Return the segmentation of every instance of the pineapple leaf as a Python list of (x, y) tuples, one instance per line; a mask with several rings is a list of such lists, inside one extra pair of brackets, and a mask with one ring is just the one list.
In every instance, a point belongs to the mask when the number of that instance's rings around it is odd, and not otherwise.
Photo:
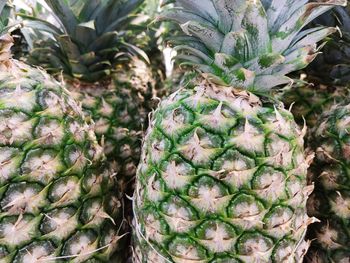
[(200, 0), (202, 1), (194, 0), (177, 0), (179, 1), (175, 1), (182, 6), (186, 10), (196, 10), (199, 16), (207, 19), (211, 22), (219, 21), (218, 20), (218, 16), (215, 8), (211, 0)]
[(258, 56), (258, 53), (265, 52), (269, 52), (269, 45), (270, 41), (269, 30), (268, 26), (267, 17), (264, 9), (259, 0), (255, 2), (249, 1), (247, 5), (243, 22), (242, 26), (246, 31), (248, 33), (247, 36), (249, 38), (252, 45), (251, 52), (247, 58), (250, 59), (254, 56)]
[(75, 31), (74, 39), (77, 43), (81, 43), (83, 47), (87, 43), (91, 43), (95, 40), (97, 36), (95, 28), (95, 24), (93, 20), (88, 22), (82, 23), (76, 26)]
[(93, 72), (97, 72), (103, 70), (105, 71), (103, 72), (108, 72), (103, 69), (110, 68), (111, 66), (111, 62), (110, 62), (106, 60), (104, 61), (98, 61), (97, 63), (93, 64), (90, 66), (88, 67), (89, 71)]
[(337, 30), (336, 28), (318, 27), (319, 28), (315, 28), (313, 32), (310, 32), (304, 37), (299, 41), (296, 42), (294, 46), (292, 43), (293, 48), (292, 51), (295, 48), (300, 48), (300, 47), (313, 45), (316, 42), (318, 42), (324, 39), (325, 39), (325, 37), (336, 32)]
[(241, 25), (241, 22), (243, 18), (243, 16), (245, 12), (243, 11), (247, 8), (247, 4), (246, 0), (213, 0), (213, 3), (219, 17), (219, 23), (218, 27), (222, 32), (227, 33), (228, 33), (234, 28)]
[(182, 50), (189, 51), (189, 52), (197, 57), (203, 61), (201, 62), (203, 62), (209, 65), (213, 63), (215, 61), (212, 58), (205, 53), (195, 48), (191, 47), (187, 45), (179, 45), (181, 46), (176, 46), (174, 49), (177, 51)]
[(10, 14), (12, 10), (12, 6), (10, 6), (8, 2), (4, 0), (2, 0), (0, 3), (0, 14), (1, 12), (0, 21), (0, 36), (1, 36), (7, 33), (15, 27), (18, 23), (15, 23), (9, 24), (9, 20)]
[[(40, 65), (40, 60), (47, 65), (49, 62), (44, 58), (51, 55), (56, 56), (50, 52), (60, 53), (61, 61), (64, 74), (68, 75), (73, 78), (78, 77), (82, 80), (87, 81), (99, 81), (93, 77), (106, 76), (107, 71), (111, 72), (116, 70), (116, 64), (129, 61), (132, 56), (138, 56), (149, 63), (149, 60), (145, 52), (133, 45), (126, 43), (128, 39), (130, 32), (136, 33), (144, 31), (146, 29), (133, 23), (140, 6), (143, 2), (143, 0), (61, 0), (57, 1), (49, 0), (45, 0), (55, 16), (59, 26), (57, 27), (44, 20), (23, 16), (26, 20), (25, 24), (33, 29), (36, 40), (32, 44), (41, 46), (47, 45), (52, 48), (46, 50), (46, 54), (41, 55), (36, 52), (37, 57), (32, 59)], [(119, 56), (123, 50), (127, 55), (122, 57)], [(40, 33), (45, 31), (45, 35)], [(40, 38), (45, 38), (42, 42)], [(93, 74), (95, 70), (98, 74)]]
[(206, 19), (200, 16), (199, 15), (183, 9), (177, 8), (171, 8), (173, 9), (166, 10), (162, 12), (162, 14), (157, 17), (157, 21), (161, 21), (165, 19), (171, 19), (179, 24), (183, 24), (190, 20), (194, 20), (203, 25), (208, 26), (212, 26), (212, 23)]
[(117, 32), (110, 32), (105, 34), (104, 34), (95, 39), (88, 47), (89, 50), (95, 51), (99, 50), (104, 49), (111, 46), (110, 43), (114, 43), (122, 41), (121, 40), (121, 38)]
[(70, 60), (78, 60), (80, 56), (80, 52), (78, 46), (72, 42), (71, 38), (67, 35), (62, 35), (58, 37), (58, 40), (62, 49), (66, 52), (65, 53)]
[(142, 58), (143, 60), (149, 64), (150, 64), (150, 61), (146, 53), (141, 49), (136, 46), (126, 42), (123, 42), (123, 44), (127, 49), (129, 52), (136, 56), (138, 56)]
[(103, 3), (99, 3), (102, 1), (100, 0), (90, 0), (88, 4), (85, 4), (81, 11), (79, 16), (82, 21), (86, 21), (90, 19), (90, 20), (94, 19), (93, 16), (94, 12), (96, 12), (101, 6), (101, 8), (103, 7)]
[(53, 34), (53, 35), (58, 34), (56, 35), (63, 34), (65, 33), (60, 29), (54, 25), (42, 19), (35, 17), (30, 16), (25, 14), (19, 13), (18, 15), (25, 19), (24, 20), (23, 23), (24, 27), (31, 28), (35, 29), (39, 31), (42, 31)]
[(60, 18), (59, 20), (63, 25), (69, 35), (73, 35), (75, 31), (76, 26), (80, 23), (79, 22), (76, 16), (73, 12), (72, 10), (67, 3), (68, 0), (64, 1), (65, 0), (46, 0), (47, 3), (54, 12), (54, 14)]
[(212, 51), (213, 52), (218, 52), (223, 41), (224, 35), (219, 32), (213, 28), (204, 26), (197, 22), (193, 21), (189, 21), (184, 24), (181, 25), (182, 30), (187, 34), (191, 36), (191, 35), (196, 37), (200, 39), (207, 44), (208, 49)]
[(0, 4), (0, 13), (2, 13), (4, 9), (5, 5), (6, 7), (7, 1), (1, 1)]
[[(282, 52), (288, 48), (295, 37), (296, 37), (303, 27), (315, 18), (325, 12), (329, 10), (336, 4), (345, 4), (347, 1), (334, 0), (330, 0), (325, 2), (309, 3), (302, 6), (297, 10), (289, 17), (283, 23), (280, 27), (273, 32), (274, 34), (272, 38), (272, 49), (275, 51)], [(272, 27), (275, 28), (276, 26)]]
[[(259, 89), (259, 92), (263, 92), (263, 93), (267, 92), (273, 88), (279, 85), (291, 83), (292, 81), (289, 77), (282, 75), (261, 75), (256, 77), (255, 82), (259, 83), (259, 87), (264, 87)], [(250, 90), (253, 91), (255, 90)]]

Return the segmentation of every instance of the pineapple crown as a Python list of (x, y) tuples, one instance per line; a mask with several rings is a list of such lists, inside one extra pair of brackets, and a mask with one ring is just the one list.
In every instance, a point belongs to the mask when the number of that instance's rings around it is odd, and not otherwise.
[(25, 25), (33, 29), (38, 32), (46, 32), (49, 36), (44, 37), (44, 40), (39, 40), (44, 36), (39, 33), (34, 42), (34, 47), (30, 55), (29, 62), (43, 67), (52, 74), (59, 74), (63, 71), (66, 77), (69, 77), (87, 82), (94, 82), (99, 81), (109, 76), (114, 72), (116, 65), (122, 61), (129, 60), (134, 56), (139, 56), (147, 60), (147, 56), (142, 50), (124, 40), (126, 32), (132, 28), (130, 23), (135, 17), (135, 13), (144, 0), (97, 0), (93, 1), (77, 0), (45, 0), (52, 11), (60, 26), (58, 26), (41, 19), (24, 15)]
[(175, 37), (172, 41), (179, 54), (177, 58), (195, 66), (201, 72), (211, 79), (223, 85), (230, 85), (252, 91), (256, 93), (266, 93), (274, 87), (292, 82), (285, 74), (304, 68), (317, 56), (316, 43), (335, 31), (337, 29), (320, 26), (302, 31), (305, 25), (321, 14), (327, 11), (336, 5), (346, 5), (346, 0), (332, 0), (310, 3), (306, 0), (171, 0), (166, 0), (165, 4), (174, 3), (172, 7), (163, 12), (158, 20), (169, 20), (179, 24), (185, 35)]

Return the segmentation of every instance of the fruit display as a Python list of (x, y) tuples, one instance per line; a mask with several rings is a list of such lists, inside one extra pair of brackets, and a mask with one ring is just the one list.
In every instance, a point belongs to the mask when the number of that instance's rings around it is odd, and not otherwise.
[(134, 261), (142, 263), (169, 262), (301, 262), (309, 246), (309, 241), (304, 239), (307, 228), (315, 219), (307, 216), (305, 203), (314, 186), (307, 185), (306, 176), (311, 157), (305, 154), (303, 139), (305, 131), (300, 129), (294, 120), (293, 115), (279, 103), (269, 98), (270, 90), (291, 81), (286, 74), (303, 68), (314, 59), (317, 51), (316, 43), (334, 31), (334, 28), (319, 27), (305, 34), (302, 28), (316, 16), (330, 9), (334, 2), (307, 4), (303, 1), (289, 1), (184, 1), (178, 0), (175, 7), (163, 13), (159, 18), (177, 22), (185, 34), (178, 42), (179, 57), (196, 68), (199, 73), (186, 85), (162, 101), (152, 117), (145, 139), (138, 172), (134, 199), (136, 241)]
[(350, 257), (350, 27), (350, 7), (345, 0), (2, 0), (0, 8), (0, 263), (37, 263), (42, 262), (101, 263), (350, 263)]

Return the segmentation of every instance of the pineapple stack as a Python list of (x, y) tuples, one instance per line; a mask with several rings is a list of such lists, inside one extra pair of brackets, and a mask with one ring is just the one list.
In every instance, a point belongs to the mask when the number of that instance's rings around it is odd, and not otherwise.
[[(61, 262), (208, 263), (275, 262), (350, 263), (350, 115), (349, 80), (350, 8), (345, 8), (346, 0), (149, 0), (42, 0), (51, 10), (42, 9), (36, 18), (22, 13), (21, 24), (32, 33), (24, 35), (14, 48), (12, 36), (21, 32), (8, 21), (13, 14), (10, 3), (0, 2), (0, 263)], [(167, 80), (160, 45), (173, 45), (177, 53), (175, 74)], [(126, 233), (129, 228), (125, 219), (134, 219), (132, 247)], [(175, 91), (164, 99), (149, 118), (157, 97)], [(135, 191), (132, 208), (124, 196)], [(11, 51), (22, 57), (22, 62), (11, 58)], [(304, 117), (309, 128), (308, 141), (304, 142), (306, 131)], [(38, 17), (55, 16), (55, 23)], [(160, 2), (165, 5), (157, 20)], [(293, 83), (292, 79), (300, 75), (301, 79)]]
[(10, 8), (4, 0), (0, 4), (1, 15), (0, 58), (0, 208), (0, 262), (17, 262), (21, 263), (49, 261), (54, 262), (68, 261), (73, 262), (111, 262), (112, 256), (118, 251), (115, 262), (124, 262), (121, 253), (122, 219), (121, 204), (114, 177), (103, 169), (104, 161), (102, 149), (98, 144), (91, 126), (87, 125), (82, 112), (77, 103), (71, 98), (71, 94), (44, 71), (29, 66), (11, 58), (10, 52), (13, 40), (7, 32), (11, 27), (6, 18)]

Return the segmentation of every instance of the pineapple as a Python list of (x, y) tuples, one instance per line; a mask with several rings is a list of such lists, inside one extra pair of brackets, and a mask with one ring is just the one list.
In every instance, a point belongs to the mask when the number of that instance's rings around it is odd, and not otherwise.
[[(0, 4), (1, 13), (0, 36), (0, 179), (0, 263), (14, 262), (23, 263), (48, 261), (53, 262), (111, 262), (112, 255), (122, 249), (120, 245), (123, 227), (121, 223), (121, 204), (116, 187), (115, 177), (103, 170), (104, 160), (102, 148), (98, 144), (91, 126), (86, 124), (82, 110), (67, 91), (44, 71), (29, 66), (12, 58), (10, 52), (14, 39), (7, 33), (12, 27), (5, 18), (9, 8), (4, 0)], [(116, 262), (124, 262), (121, 253), (116, 258)]]
[[(349, 81), (349, 76), (350, 40), (350, 18), (349, 7), (336, 7), (314, 21), (311, 26), (324, 25), (324, 26), (339, 27), (339, 31), (331, 36), (322, 50), (320, 55), (310, 64), (302, 75), (305, 80), (292, 88), (282, 92), (281, 97), (287, 107), (292, 105), (292, 112), (299, 124), (303, 125), (305, 119), (308, 127), (314, 127), (320, 114), (328, 110), (334, 105), (341, 102), (343, 98), (349, 96), (349, 91), (346, 85)], [(305, 81), (311, 83), (305, 85)]]
[[(131, 22), (143, 1), (139, 0), (76, 1), (52, 0), (45, 0), (64, 27), (59, 28), (51, 24), (47, 25), (41, 21), (49, 30), (51, 37), (43, 40), (34, 40), (35, 46), (27, 62), (35, 65), (39, 65), (58, 78), (62, 77), (68, 88), (74, 95), (76, 100), (81, 103), (88, 119), (95, 123), (95, 130), (98, 140), (104, 145), (104, 151), (111, 166), (115, 171), (123, 188), (129, 188), (129, 183), (134, 177), (140, 154), (140, 146), (144, 127), (148, 120), (148, 114), (153, 106), (152, 99), (155, 95), (155, 83), (152, 73), (144, 60), (148, 59), (146, 55), (142, 50), (128, 42), (129, 32), (133, 26)], [(32, 21), (27, 21), (27, 25), (33, 25)]]
[(350, 127), (350, 104), (347, 102), (335, 106), (321, 116), (312, 134), (311, 144), (316, 152), (315, 164), (312, 167), (310, 180), (315, 182), (315, 191), (311, 196), (308, 202), (308, 213), (319, 218), (320, 222), (311, 227), (309, 233), (309, 237), (315, 239), (308, 255), (307, 256), (308, 262), (322, 263), (333, 262), (345, 263), (350, 261), (350, 179), (349, 175), (350, 161), (350, 137), (348, 132)]
[(292, 114), (276, 101), (269, 99), (269, 91), (279, 85), (291, 82), (284, 74), (304, 67), (317, 56), (316, 42), (336, 30), (332, 28), (318, 27), (305, 34), (300, 30), (312, 19), (331, 8), (335, 4), (345, 4), (345, 1), (329, 1), (307, 4), (302, 0), (230, 0), (201, 0), (176, 0), (176, 7), (162, 14), (161, 19), (168, 19), (177, 22), (186, 34), (177, 47), (180, 58), (195, 66), (199, 74), (176, 92), (163, 100), (153, 115), (144, 141), (141, 160), (137, 173), (137, 183), (134, 198), (135, 224), (135, 234), (134, 262), (218, 263), (229, 262), (301, 262), (310, 242), (304, 240), (307, 226), (315, 220), (306, 214), (306, 200), (313, 189), (313, 185), (307, 185), (306, 174), (312, 156), (306, 154), (303, 147), (305, 129), (301, 130), (295, 122)]

